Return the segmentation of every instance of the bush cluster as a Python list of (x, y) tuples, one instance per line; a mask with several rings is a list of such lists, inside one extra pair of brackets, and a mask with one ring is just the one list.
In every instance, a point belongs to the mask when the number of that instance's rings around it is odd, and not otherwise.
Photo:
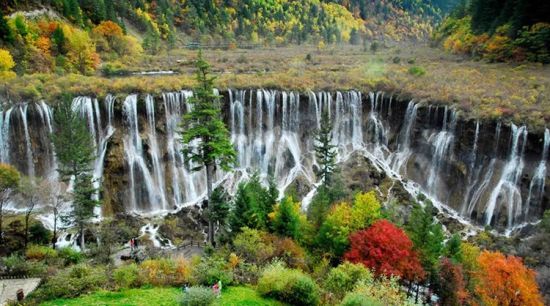
[(299, 270), (285, 268), (282, 263), (278, 262), (266, 267), (258, 282), (257, 289), (260, 294), (264, 296), (269, 297), (295, 305), (315, 305), (319, 304), (320, 298), (320, 289), (310, 276)]
[(186, 306), (206, 306), (211, 305), (214, 301), (216, 297), (213, 292), (211, 288), (203, 286), (195, 286), (187, 289), (184, 293), (181, 301), (181, 305)]
[(38, 300), (46, 300), (60, 298), (73, 298), (86, 293), (92, 292), (104, 287), (108, 281), (108, 277), (105, 268), (100, 266), (94, 267), (84, 264), (80, 264), (72, 267), (72, 268), (61, 271), (56, 275), (51, 277), (40, 287), (31, 295)]

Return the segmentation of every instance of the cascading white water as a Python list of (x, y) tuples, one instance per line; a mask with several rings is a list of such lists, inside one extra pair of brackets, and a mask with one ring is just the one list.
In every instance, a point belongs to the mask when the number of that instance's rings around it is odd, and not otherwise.
[(14, 108), (10, 108), (6, 111), (2, 110), (0, 113), (0, 148), (1, 152), (0, 157), (2, 163), (10, 163), (10, 137), (11, 119), (11, 115)]
[(183, 91), (175, 93), (167, 93), (163, 95), (166, 120), (166, 137), (168, 161), (170, 169), (172, 185), (172, 200), (174, 205), (178, 207), (187, 203), (196, 203), (206, 191), (206, 181), (204, 169), (200, 171), (191, 171), (191, 166), (190, 162), (186, 161), (182, 151), (181, 137), (179, 132), (181, 120), (184, 113), (189, 111), (192, 107), (187, 101), (193, 96), (191, 91)]
[[(478, 184), (475, 180), (473, 184), (472, 190), (475, 190), (469, 200), (466, 211), (462, 216), (470, 217), (472, 214), (476, 206), (480, 201), (482, 197), (485, 193), (490, 184), (493, 179), (496, 164), (497, 160), (497, 152), (499, 144), (502, 124), (498, 121), (496, 128), (494, 149), (493, 156), (481, 181)], [(478, 167), (479, 171), (481, 171), (482, 167)]]
[[(443, 164), (449, 160), (449, 156), (452, 152), (451, 148), (454, 140), (454, 132), (456, 125), (456, 116), (454, 110), (448, 110), (447, 106), (445, 106), (442, 130), (431, 136), (428, 140), (433, 145), (432, 157), (432, 161), (426, 185), (427, 192), (432, 195), (438, 197), (438, 189), (440, 180), (439, 180), (441, 171), (444, 170)], [(449, 117), (448, 112), (450, 112), (450, 122), (448, 122)]]
[[(435, 107), (420, 108), (414, 101), (409, 102), (402, 119), (400, 109), (391, 112), (399, 103), (381, 93), (369, 93), (365, 109), (360, 92), (312, 93), (302, 97), (299, 93), (262, 90), (229, 90), (228, 120), (232, 139), (238, 154), (238, 163), (235, 176), (217, 171), (217, 181), (225, 177), (224, 185), (233, 188), (239, 181), (257, 170), (262, 178), (274, 176), (281, 191), (297, 179), (308, 188), (317, 184), (313, 169), (316, 163), (313, 151), (315, 129), (319, 127), (322, 111), (327, 110), (333, 124), (333, 144), (337, 146), (339, 161), (343, 161), (354, 152), (360, 152), (372, 161), (375, 167), (404, 182), (405, 188), (413, 194), (423, 192), (433, 199), (447, 200), (441, 197), (446, 163), (464, 162), (464, 200), (454, 204), (464, 217), (472, 216), (472, 211), (490, 210), (497, 216), (499, 210), (510, 207), (508, 193), (516, 187), (514, 205), (509, 223), (514, 225), (529, 212), (529, 207), (540, 206), (543, 197), (546, 174), (546, 163), (524, 168), (522, 159), (509, 157), (503, 168), (497, 155), (486, 157), (478, 147), (481, 127), (478, 121), (469, 157), (454, 156), (453, 147), (455, 136), (456, 115), (450, 110), (443, 112)], [(122, 124), (114, 122), (114, 97), (108, 97), (102, 105), (98, 100), (82, 97), (75, 99), (73, 108), (85, 118), (97, 150), (97, 159), (94, 165), (94, 178), (101, 178), (110, 140), (116, 125), (122, 138), (128, 182), (123, 199), (128, 210), (140, 213), (160, 213), (188, 204), (196, 203), (205, 194), (206, 186), (204, 171), (194, 172), (182, 153), (180, 118), (193, 107), (187, 102), (193, 93), (186, 91), (162, 94), (163, 102), (157, 105), (151, 96), (143, 96), (144, 104), (139, 104), (137, 95), (128, 96), (122, 103)], [(15, 152), (36, 158), (37, 171), (42, 175), (48, 167), (38, 166), (44, 156), (32, 151), (39, 149), (43, 152), (54, 152), (48, 157), (54, 164), (55, 151), (37, 147), (48, 145), (42, 141), (33, 141), (31, 147), (29, 138), (39, 134), (32, 129), (41, 123), (48, 132), (53, 131), (51, 110), (41, 103), (29, 109), (39, 112), (39, 120), (31, 123), (30, 129), (23, 119), (23, 105), (17, 105), (0, 113), (0, 156), (3, 162), (11, 162)], [(430, 155), (426, 144), (430, 144), (433, 153), (428, 161), (426, 180), (420, 178), (419, 185), (407, 178), (407, 170), (422, 164), (423, 160), (418, 154)], [(529, 189), (529, 195), (523, 206), (515, 200), (521, 200), (518, 184), (523, 169), (535, 169)], [(417, 113), (426, 111), (430, 126), (441, 126), (440, 130), (416, 127)], [(518, 147), (509, 149), (521, 157), (527, 130), (518, 139)], [(29, 168), (29, 158), (15, 161), (24, 172)], [(510, 171), (512, 160), (517, 162), (515, 173), (505, 174)], [(500, 132), (500, 124), (497, 128), (496, 149)], [(15, 137), (25, 144), (15, 146)], [(102, 180), (96, 180), (96, 186), (100, 186)]]
[(20, 106), (20, 113), (24, 130), (25, 141), (26, 145), (27, 170), (28, 176), (33, 178), (35, 175), (35, 170), (33, 157), (32, 144), (29, 131), (27, 114), (28, 108), (28, 104), (24, 104)]
[(401, 173), (406, 177), (406, 165), (412, 153), (410, 145), (412, 131), (417, 118), (418, 104), (413, 101), (410, 101), (407, 107), (403, 123), (402, 128), (398, 137), (397, 148), (395, 152), (389, 156), (389, 161), (390, 167), (393, 171), (397, 173)]
[(129, 169), (130, 191), (130, 203), (127, 205), (130, 210), (136, 212), (162, 211), (162, 199), (164, 195), (161, 195), (157, 185), (155, 185), (150, 172), (147, 166), (143, 152), (142, 140), (139, 131), (137, 104), (138, 99), (137, 95), (130, 95), (125, 100), (123, 106), (123, 113), (128, 128), (128, 132), (124, 138), (124, 150)]
[(155, 111), (154, 99), (151, 95), (147, 95), (145, 98), (147, 119), (148, 123), (148, 128), (149, 152), (152, 162), (153, 171), (155, 178), (156, 188), (159, 194), (161, 202), (160, 204), (161, 210), (165, 210), (168, 208), (168, 204), (166, 200), (166, 195), (164, 179), (163, 175), (163, 171), (160, 159), (160, 151), (158, 143), (156, 130)]
[[(503, 207), (507, 209), (508, 213), (508, 229), (514, 225), (514, 220), (521, 214), (522, 202), (521, 192), (518, 186), (518, 182), (523, 170), (524, 164), (523, 155), (527, 138), (527, 128), (523, 126), (519, 128), (512, 123), (512, 145), (508, 161), (504, 167), (502, 174), (498, 183), (492, 192), (485, 211), (485, 224), (490, 225), (495, 214), (495, 209)], [(499, 201), (502, 205), (496, 205)]]
[(545, 129), (544, 135), (544, 139), (542, 155), (541, 160), (539, 164), (535, 170), (535, 173), (531, 181), (529, 189), (529, 193), (527, 199), (525, 203), (525, 207), (524, 216), (529, 216), (530, 206), (540, 206), (544, 195), (545, 184), (547, 167), (546, 162), (550, 145), (550, 133), (549, 129)]
[(477, 186), (477, 181), (481, 172), (482, 167), (480, 166), (476, 167), (477, 161), (477, 153), (479, 136), (480, 126), (480, 120), (476, 121), (476, 125), (474, 139), (471, 153), (469, 154), (468, 161), (468, 173), (467, 182), (464, 195), (463, 203), (461, 209), (461, 215), (465, 215), (466, 211), (468, 208), (468, 204), (472, 197), (472, 191), (475, 186)]

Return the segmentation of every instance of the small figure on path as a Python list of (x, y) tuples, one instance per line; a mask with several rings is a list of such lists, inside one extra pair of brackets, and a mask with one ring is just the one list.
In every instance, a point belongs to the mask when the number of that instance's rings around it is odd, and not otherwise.
[(216, 297), (219, 297), (220, 293), (220, 289), (218, 283), (215, 283), (212, 288), (214, 295), (216, 295)]

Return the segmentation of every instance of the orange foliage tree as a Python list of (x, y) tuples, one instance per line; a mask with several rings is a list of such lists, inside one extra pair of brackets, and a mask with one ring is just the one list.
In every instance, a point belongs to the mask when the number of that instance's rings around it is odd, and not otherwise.
[(354, 263), (362, 263), (367, 267), (373, 269), (377, 275), (394, 276), (400, 277), (409, 281), (420, 281), (424, 279), (425, 275), (417, 255), (413, 250), (413, 244), (404, 231), (387, 220), (382, 219), (376, 222), (366, 230), (361, 230), (350, 235), (351, 249), (344, 255), (344, 259)]
[(508, 306), (517, 305), (530, 306), (534, 305), (539, 306), (543, 305), (542, 300), (535, 277), (535, 272), (524, 266), (520, 258), (513, 256), (507, 256), (499, 252), (483, 251), (478, 258), (479, 267), (478, 280), (475, 291), (484, 305), (497, 305)]

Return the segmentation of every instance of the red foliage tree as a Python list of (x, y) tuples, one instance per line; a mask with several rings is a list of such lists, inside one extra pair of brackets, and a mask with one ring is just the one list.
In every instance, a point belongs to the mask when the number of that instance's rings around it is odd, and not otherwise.
[(462, 266), (454, 264), (447, 258), (443, 258), (440, 262), (440, 266), (438, 286), (438, 295), (441, 301), (441, 305), (457, 306), (462, 305), (466, 305), (470, 296), (468, 290), (467, 292), (463, 275)]
[(377, 275), (393, 276), (397, 276), (410, 281), (420, 281), (425, 277), (425, 273), (421, 265), (417, 255), (412, 249), (413, 245), (411, 241), (404, 231), (394, 225), (390, 222), (382, 219), (378, 221), (367, 229), (358, 231), (350, 235), (351, 249), (344, 255), (344, 259), (354, 263), (362, 263), (367, 267), (373, 269)]

